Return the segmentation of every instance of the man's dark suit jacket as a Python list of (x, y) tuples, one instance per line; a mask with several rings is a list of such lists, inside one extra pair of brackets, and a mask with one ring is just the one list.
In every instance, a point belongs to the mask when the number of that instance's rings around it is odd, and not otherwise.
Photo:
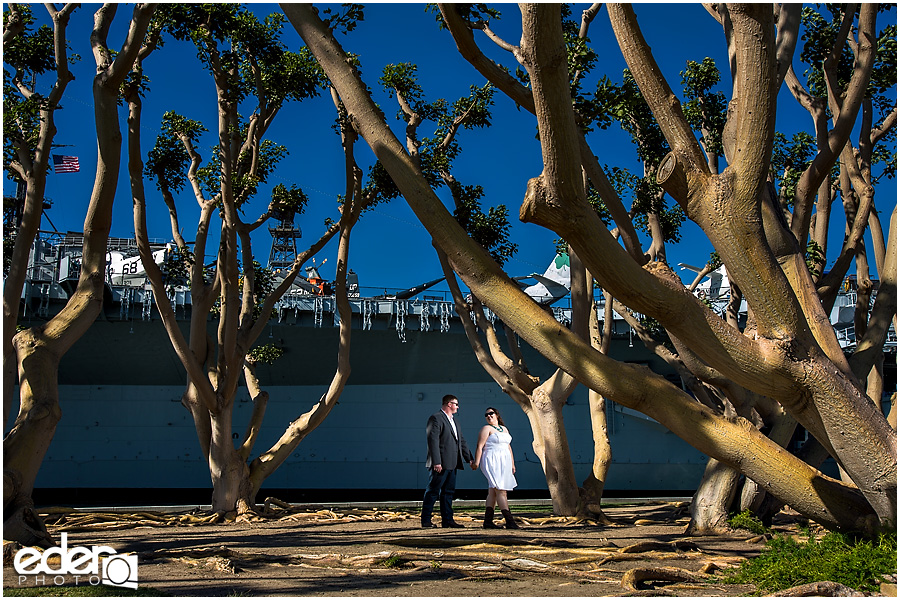
[(429, 417), (426, 428), (427, 450), (426, 468), (431, 469), (433, 465), (440, 464), (443, 469), (463, 469), (465, 464), (472, 461), (473, 457), (461, 433), (459, 423), (455, 423), (459, 439), (454, 436), (450, 420), (442, 410)]

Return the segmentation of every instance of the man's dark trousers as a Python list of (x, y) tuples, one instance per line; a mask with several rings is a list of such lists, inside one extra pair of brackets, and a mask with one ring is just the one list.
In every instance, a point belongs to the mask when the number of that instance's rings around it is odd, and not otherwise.
[(423, 524), (431, 523), (431, 516), (435, 501), (440, 498), (440, 509), (443, 525), (453, 521), (452, 502), (454, 498), (457, 473), (455, 469), (444, 468), (439, 474), (431, 468), (429, 481), (427, 485), (423, 501), (423, 506), (421, 518)]

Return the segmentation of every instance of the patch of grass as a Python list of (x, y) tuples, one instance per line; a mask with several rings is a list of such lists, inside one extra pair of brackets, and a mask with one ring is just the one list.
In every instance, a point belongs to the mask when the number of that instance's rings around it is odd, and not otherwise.
[(380, 562), (382, 565), (389, 568), (398, 568), (404, 565), (408, 561), (398, 556), (394, 555), (387, 558)]
[(745, 510), (740, 513), (735, 514), (728, 519), (728, 525), (735, 529), (743, 529), (759, 535), (765, 534), (769, 531), (758, 517), (754, 516), (749, 510)]
[(808, 539), (804, 542), (785, 536), (777, 536), (768, 542), (759, 557), (746, 561), (737, 569), (727, 573), (724, 579), (724, 583), (748, 583), (756, 585), (762, 593), (770, 593), (799, 585), (821, 581), (834, 581), (863, 592), (877, 592), (883, 579), (882, 575), (896, 572), (897, 561), (896, 546), (897, 538), (896, 533), (882, 536), (876, 541), (857, 539), (845, 534), (831, 532), (818, 541), (807, 531)]
[(140, 587), (136, 590), (121, 587), (102, 585), (50, 586), (15, 588), (6, 588), (2, 589), (3, 596), (10, 597), (131, 597), (144, 596), (155, 597), (168, 595), (149, 587)]

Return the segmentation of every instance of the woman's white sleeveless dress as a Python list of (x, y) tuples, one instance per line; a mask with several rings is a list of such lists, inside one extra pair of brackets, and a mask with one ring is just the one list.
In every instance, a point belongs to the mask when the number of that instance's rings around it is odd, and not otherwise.
[(488, 482), (490, 488), (508, 491), (516, 487), (517, 483), (512, 471), (512, 460), (509, 447), (512, 437), (505, 428), (502, 432), (492, 431), (484, 445), (480, 467)]

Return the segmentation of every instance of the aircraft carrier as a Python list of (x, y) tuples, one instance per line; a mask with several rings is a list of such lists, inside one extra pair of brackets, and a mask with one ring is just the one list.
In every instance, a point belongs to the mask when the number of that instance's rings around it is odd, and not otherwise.
[[(365, 489), (369, 500), (419, 498), (426, 483), (424, 429), (428, 416), (439, 410), (441, 396), (450, 393), (461, 399), (457, 420), (473, 449), (486, 406), (498, 407), (512, 434), (519, 486), (511, 497), (547, 497), (546, 480), (531, 445), (531, 433), (525, 415), (488, 376), (476, 360), (448, 294), (421, 289), (380, 293), (351, 283), (353, 318), (351, 376), (337, 406), (320, 426), (303, 440), (289, 460), (265, 482), (261, 496), (275, 494), (288, 501), (352, 499)], [(203, 502), (212, 486), (189, 412), (181, 404), (186, 375), (171, 346), (140, 270), (130, 265), (137, 257), (133, 238), (110, 240), (110, 267), (103, 313), (61, 361), (59, 376), (62, 417), (36, 482), (35, 499), (58, 503), (90, 503), (112, 489), (146, 502), (168, 501)], [(303, 286), (284, 297), (257, 344), (273, 344), (285, 352), (274, 364), (258, 366), (259, 381), (271, 396), (255, 452), (263, 451), (276, 441), (289, 423), (316, 403), (328, 386), (336, 366), (338, 331), (334, 301), (314, 271)], [(609, 495), (691, 493), (699, 482), (708, 458), (644, 414), (607, 402), (612, 458), (606, 489)], [(34, 246), (29, 280), (24, 291), (20, 325), (32, 326), (48, 319), (63, 306), (77, 274), (81, 235), (42, 232)], [(593, 457), (587, 389), (580, 385), (567, 401), (563, 416), (578, 481), (587, 477)], [(616, 318), (610, 355), (618, 360), (643, 364), (680, 386), (680, 379), (664, 362), (647, 351), (624, 321)], [(486, 485), (481, 473), (465, 470), (457, 480), (461, 497), (482, 498)], [(245, 387), (239, 390), (234, 417), (234, 439), (242, 435), (253, 407)], [(531, 348), (522, 346), (531, 373), (545, 379), (555, 368)], [(190, 292), (177, 288), (169, 296), (185, 329), (191, 312)], [(896, 337), (888, 343), (886, 380), (896, 387)], [(564, 299), (548, 308), (560, 322), (568, 322), (571, 313)], [(838, 317), (856, 302), (849, 292), (841, 296), (834, 314)], [(843, 345), (852, 346), (852, 332), (836, 322)], [(715, 300), (717, 279), (707, 281), (704, 293)], [(156, 243), (155, 252), (164, 254), (166, 243)]]

